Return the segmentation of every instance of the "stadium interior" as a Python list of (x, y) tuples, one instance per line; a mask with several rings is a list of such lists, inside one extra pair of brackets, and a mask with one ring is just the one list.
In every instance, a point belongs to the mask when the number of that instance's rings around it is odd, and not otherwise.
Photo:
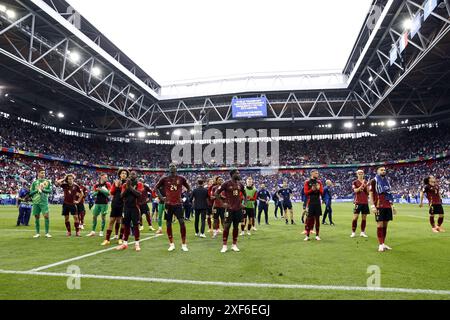
[[(444, 205), (450, 203), (450, 0), (437, 1), (430, 11), (431, 0), (374, 0), (342, 72), (255, 74), (161, 85), (96, 28), (95, 21), (89, 21), (77, 12), (68, 10), (70, 3), (64, 0), (0, 0), (0, 205), (15, 205), (19, 190), (24, 185), (31, 185), (39, 168), (46, 168), (47, 178), (54, 181), (71, 172), (79, 182), (90, 189), (97, 181), (99, 173), (104, 171), (114, 178), (119, 167), (134, 169), (151, 188), (167, 173), (174, 147), (186, 144), (192, 152), (189, 163), (178, 163), (178, 171), (194, 186), (199, 177), (220, 176), (227, 180), (231, 168), (239, 168), (243, 178), (251, 177), (259, 184), (265, 184), (270, 193), (275, 193), (286, 178), (293, 190), (293, 201), (301, 203), (303, 185), (313, 169), (319, 169), (323, 184), (328, 178), (333, 184), (333, 200), (344, 203), (353, 201), (352, 182), (358, 169), (363, 169), (369, 179), (374, 177), (379, 166), (387, 166), (395, 202), (402, 204), (418, 204), (424, 176), (433, 175), (438, 179)], [(279, 144), (278, 165), (266, 164), (263, 157), (250, 161), (248, 145), (243, 160), (234, 155), (231, 163), (205, 162), (196, 163), (193, 150), (199, 144), (202, 152), (221, 135), (229, 145), (253, 141)], [(262, 105), (257, 116), (240, 116), (234, 111), (248, 99), (254, 99)], [(50, 204), (63, 204), (64, 193), (54, 184)], [(245, 134), (243, 140), (226, 136), (229, 130), (242, 130)], [(220, 135), (202, 138), (208, 129), (215, 129)], [(268, 129), (267, 138), (260, 134)]]

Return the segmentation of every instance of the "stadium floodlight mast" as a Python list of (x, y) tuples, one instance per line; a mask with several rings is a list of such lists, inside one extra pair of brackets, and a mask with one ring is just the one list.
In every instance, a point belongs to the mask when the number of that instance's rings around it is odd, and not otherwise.
[(139, 131), (137, 135), (138, 137), (139, 138), (143, 138), (147, 135), (146, 134), (144, 131), (140, 131), (140, 133)]

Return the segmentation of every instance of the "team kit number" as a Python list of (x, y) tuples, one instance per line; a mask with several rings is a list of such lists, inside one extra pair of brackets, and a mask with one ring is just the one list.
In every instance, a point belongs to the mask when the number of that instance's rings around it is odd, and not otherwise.
[(170, 191), (177, 191), (178, 189), (177, 185), (170, 185)]

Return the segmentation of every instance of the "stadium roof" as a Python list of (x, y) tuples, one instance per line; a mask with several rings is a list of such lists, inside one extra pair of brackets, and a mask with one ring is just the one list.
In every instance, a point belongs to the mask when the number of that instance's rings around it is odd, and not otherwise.
[[(425, 19), (423, 1), (374, 0), (363, 21), (356, 22), (360, 33), (352, 33), (353, 48), (346, 48), (348, 58), (342, 62), (342, 70), (303, 72), (289, 71), (274, 73), (254, 73), (226, 78), (222, 77), (175, 83), (169, 86), (161, 85), (150, 76), (146, 69), (132, 59), (94, 26), (95, 22), (78, 15), (65, 0), (31, 0), (26, 3), (16, 0), (0, 0), (1, 4), (15, 12), (15, 18), (0, 10), (0, 91), (9, 93), (10, 97), (0, 96), (0, 110), (47, 122), (60, 121), (58, 125), (78, 129), (82, 121), (84, 127), (99, 132), (127, 132), (131, 130), (164, 130), (175, 127), (191, 127), (195, 124), (238, 126), (248, 125), (260, 127), (305, 127), (325, 121), (359, 121), (391, 118), (400, 120), (410, 118), (430, 121), (447, 117), (450, 104), (449, 90), (450, 50), (450, 8), (443, 2)], [(242, 121), (233, 119), (230, 114), (232, 97), (267, 97), (268, 105), (268, 118)], [(414, 36), (409, 35), (405, 50), (398, 51), (405, 31), (404, 22), (417, 16), (421, 17), (422, 25)], [(62, 120), (44, 116), (54, 109), (68, 115)], [(389, 58), (394, 44), (398, 58), (391, 64)], [(124, 19), (115, 22), (126, 31), (131, 30)], [(148, 27), (149, 36), (165, 31)]]

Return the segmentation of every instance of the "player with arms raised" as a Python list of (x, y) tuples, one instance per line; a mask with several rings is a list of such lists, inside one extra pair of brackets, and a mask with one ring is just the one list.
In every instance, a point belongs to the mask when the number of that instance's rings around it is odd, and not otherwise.
[(354, 208), (352, 224), (352, 232), (350, 237), (353, 238), (356, 236), (356, 232), (359, 215), (360, 213), (362, 218), (361, 225), (361, 230), (360, 237), (368, 238), (365, 232), (367, 216), (370, 212), (368, 202), (369, 188), (368, 184), (364, 178), (364, 170), (357, 170), (357, 179), (352, 182), (352, 187), (354, 194)]
[(238, 169), (233, 169), (230, 173), (232, 179), (224, 183), (218, 188), (216, 189), (215, 194), (216, 199), (221, 199), (222, 191), (224, 194), (224, 206), (226, 207), (225, 220), (225, 225), (223, 235), (223, 247), (221, 251), (223, 253), (228, 251), (227, 243), (231, 224), (233, 224), (233, 241), (232, 250), (236, 252), (240, 251), (237, 246), (237, 242), (239, 233), (239, 224), (242, 219), (242, 211), (244, 207), (241, 200), (241, 193), (243, 196), (245, 205), (247, 197), (244, 185), (240, 182), (241, 178)]
[[(106, 237), (101, 245), (105, 246), (110, 244), (113, 225), (115, 228), (115, 235), (112, 240), (118, 239), (119, 245), (121, 245), (123, 240), (122, 239), (124, 232), (124, 226), (122, 222), (123, 218), (124, 203), (121, 194), (122, 187), (126, 182), (129, 176), (129, 171), (126, 169), (119, 169), (117, 173), (117, 178), (113, 183), (110, 190), (110, 195), (112, 196), (110, 218), (108, 227), (106, 233)], [(119, 231), (120, 227), (120, 236), (118, 235)]]
[(369, 194), (372, 211), (375, 215), (377, 223), (377, 234), (379, 245), (378, 252), (383, 252), (387, 250), (391, 250), (391, 248), (385, 244), (385, 241), (387, 233), (388, 223), (393, 220), (393, 217), (396, 213), (393, 203), (393, 196), (391, 193), (391, 188), (386, 176), (387, 175), (385, 167), (379, 167), (377, 170), (377, 174), (374, 179), (371, 180), (370, 185)]
[(78, 197), (76, 196), (82, 192), (79, 187), (74, 181), (75, 178), (73, 174), (67, 174), (64, 178), (56, 181), (55, 185), (62, 188), (64, 192), (64, 200), (62, 210), (62, 214), (65, 218), (65, 224), (67, 231), (67, 236), (70, 238), (71, 234), (70, 215), (72, 215), (74, 220), (74, 224), (76, 232), (76, 236), (79, 237), (80, 235), (79, 222), (79, 218), (78, 214), (77, 207), (79, 200), (74, 200)]
[(318, 180), (319, 174), (318, 170), (315, 169), (311, 171), (311, 178), (305, 182), (304, 187), (304, 192), (306, 196), (306, 204), (307, 216), (305, 226), (306, 236), (304, 241), (309, 241), (309, 237), (315, 223), (316, 235), (315, 239), (321, 242), (321, 238), (319, 237), (320, 227), (320, 216), (322, 215), (321, 198), (323, 195), (323, 187), (322, 182)]
[[(446, 231), (442, 227), (444, 219), (444, 210), (442, 204), (442, 199), (440, 193), (440, 189), (438, 185), (434, 176), (430, 176), (424, 179), (424, 186), (420, 194), (420, 202), (419, 207), (422, 208), (423, 204), (424, 194), (427, 197), (429, 205), (430, 223), (432, 227), (432, 231), (437, 233)], [(438, 226), (436, 226), (435, 221), (435, 215), (438, 215)]]
[(186, 242), (186, 228), (183, 216), (182, 200), (181, 199), (182, 189), (184, 186), (188, 192), (191, 189), (187, 181), (184, 177), (178, 175), (176, 166), (173, 162), (169, 167), (170, 174), (164, 177), (155, 185), (155, 189), (158, 195), (158, 198), (165, 204), (166, 214), (167, 233), (169, 240), (169, 247), (168, 251), (175, 251), (175, 245), (173, 241), (173, 237), (172, 224), (174, 215), (178, 219), (180, 226), (180, 230), (182, 241), (182, 250), (187, 252), (188, 248)]

